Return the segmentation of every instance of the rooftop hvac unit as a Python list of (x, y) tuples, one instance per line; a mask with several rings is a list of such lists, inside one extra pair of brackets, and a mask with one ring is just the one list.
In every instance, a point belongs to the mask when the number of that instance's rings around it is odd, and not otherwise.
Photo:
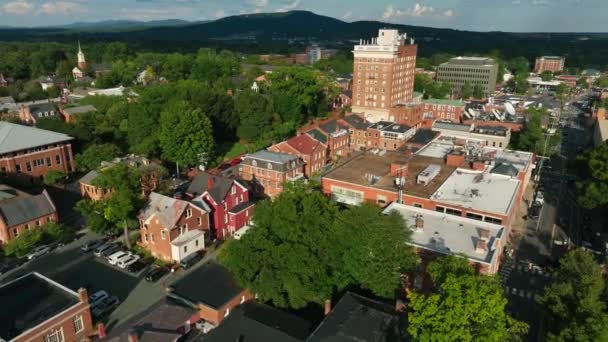
[(439, 173), (441, 169), (441, 165), (431, 164), (426, 167), (417, 177), (417, 184), (424, 184), (425, 186), (429, 184)]

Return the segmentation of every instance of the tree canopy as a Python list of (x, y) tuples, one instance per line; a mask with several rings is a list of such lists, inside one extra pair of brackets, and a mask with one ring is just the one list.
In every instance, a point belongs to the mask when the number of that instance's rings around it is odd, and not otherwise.
[(580, 204), (586, 208), (591, 209), (608, 205), (608, 196), (605, 195), (608, 193), (608, 143), (604, 143), (578, 157), (578, 163), (581, 167), (578, 167), (580, 181), (576, 184), (579, 191), (579, 195), (578, 200)]
[(119, 148), (115, 145), (111, 144), (92, 144), (87, 147), (83, 152), (75, 156), (75, 161), (76, 167), (79, 171), (86, 172), (95, 169), (99, 167), (102, 161), (107, 161), (119, 156), (121, 152)]
[(515, 320), (506, 314), (505, 309), (507, 301), (503, 294), (499, 281), (494, 277), (479, 275), (475, 275), (473, 270), (465, 258), (451, 256), (440, 258), (429, 265), (430, 272), (436, 285), (436, 290), (431, 293), (411, 292), (409, 296), (408, 331), (415, 341), (504, 341), (515, 338), (526, 333), (528, 328), (526, 324)]
[(546, 340), (555, 342), (576, 341), (608, 341), (608, 315), (604, 295), (605, 285), (605, 279), (602, 274), (601, 266), (596, 263), (591, 253), (579, 248), (568, 253), (560, 260), (560, 264), (555, 273), (555, 280), (545, 288), (545, 292), (540, 301), (547, 313), (547, 320), (544, 325), (547, 330)]

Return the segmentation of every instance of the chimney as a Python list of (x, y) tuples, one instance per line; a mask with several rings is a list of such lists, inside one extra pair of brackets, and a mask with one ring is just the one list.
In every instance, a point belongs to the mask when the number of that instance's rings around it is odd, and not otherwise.
[(137, 332), (133, 331), (130, 331), (128, 335), (128, 341), (131, 342), (138, 342), (138, 336)]
[(487, 248), (487, 243), (485, 240), (479, 239), (477, 241), (476, 248), (476, 252), (479, 253), (486, 253), (488, 249)]
[(424, 227), (424, 221), (422, 217), (421, 216), (417, 216), (415, 220), (416, 227), (416, 231), (420, 232), (423, 231)]
[(327, 299), (325, 302), (324, 309), (324, 315), (327, 316), (331, 311), (331, 299)]
[(208, 179), (207, 186), (208, 187), (207, 190), (209, 190), (213, 187), (214, 183), (213, 177), (211, 175)]
[(78, 294), (80, 301), (80, 302), (88, 304), (89, 300), (87, 288), (82, 287), (78, 289)]
[(105, 326), (103, 322), (101, 322), (97, 324), (97, 330), (98, 338), (100, 339), (104, 339), (106, 336), (106, 330)]

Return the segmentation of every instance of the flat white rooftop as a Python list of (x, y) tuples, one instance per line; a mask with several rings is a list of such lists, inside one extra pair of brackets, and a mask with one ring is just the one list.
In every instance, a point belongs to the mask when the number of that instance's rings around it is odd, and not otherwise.
[(518, 179), (503, 175), (495, 174), (488, 172), (482, 172), (457, 169), (448, 178), (430, 198), (438, 202), (476, 210), (504, 215), (508, 214), (516, 196), (520, 183)]
[[(499, 225), (424, 209), (393, 202), (384, 210), (385, 215), (394, 210), (405, 219), (407, 228), (412, 231), (410, 245), (447, 255), (458, 254), (464, 254), (472, 261), (489, 264), (494, 263), (498, 257), (498, 253), (495, 252), (499, 244), (504, 246), (506, 236), (504, 227)], [(477, 249), (477, 243), (482, 237), (482, 231), (486, 231), (487, 247), (485, 251)], [(420, 230), (416, 228), (416, 217), (422, 218), (424, 227)]]
[(445, 137), (439, 136), (438, 138), (432, 141), (428, 144), (416, 152), (417, 155), (436, 158), (443, 158), (450, 152), (454, 149), (453, 138), (449, 137)]

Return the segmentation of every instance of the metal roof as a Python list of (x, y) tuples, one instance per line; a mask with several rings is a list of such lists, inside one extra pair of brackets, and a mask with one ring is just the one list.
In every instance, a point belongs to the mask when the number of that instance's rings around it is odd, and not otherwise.
[(5, 122), (4, 121), (0, 123), (0, 154), (8, 153), (56, 143), (66, 142), (74, 138), (64, 134), (27, 126)]

